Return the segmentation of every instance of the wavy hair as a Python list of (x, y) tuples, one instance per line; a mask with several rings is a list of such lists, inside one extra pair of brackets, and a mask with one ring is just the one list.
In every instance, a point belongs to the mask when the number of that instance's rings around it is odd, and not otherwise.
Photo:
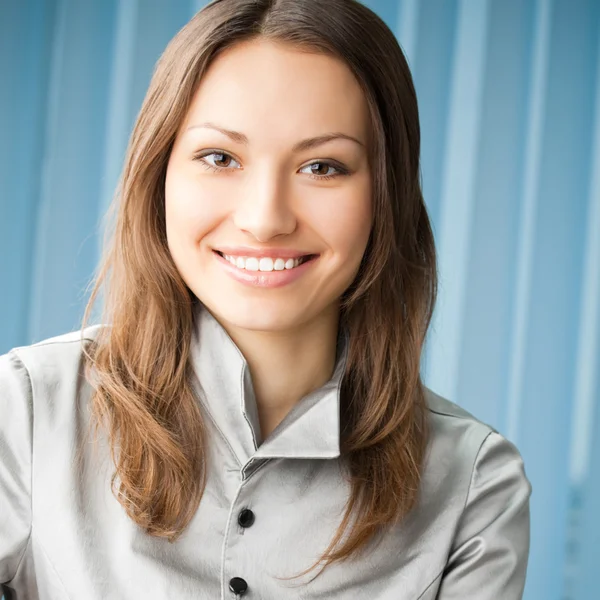
[(119, 185), (112, 206), (108, 242), (83, 319), (84, 328), (98, 295), (103, 293), (103, 326), (86, 352), (86, 376), (94, 382), (91, 423), (106, 428), (115, 468), (111, 483), (113, 492), (130, 517), (150, 535), (176, 540), (195, 514), (206, 485), (206, 429), (190, 382), (191, 366), (189, 358), (195, 298), (176, 269), (166, 241), (164, 184), (167, 164), (176, 135), (204, 73), (221, 51), (239, 42), (261, 37), (311, 52), (326, 53), (343, 61), (353, 73), (367, 98), (373, 139), (370, 150), (373, 202), (372, 231), (357, 276), (341, 298), (340, 324), (349, 332), (348, 356), (341, 392), (341, 460), (347, 471), (351, 490), (340, 525), (323, 555), (309, 570), (357, 555), (381, 532), (402, 520), (419, 501), (420, 482), (429, 435), (425, 390), (420, 376), (420, 358), (436, 297), (437, 276), (434, 240), (420, 184), (420, 129), (415, 89), (407, 62), (393, 33), (377, 15), (355, 0), (213, 0), (176, 34), (159, 60), (131, 136)]

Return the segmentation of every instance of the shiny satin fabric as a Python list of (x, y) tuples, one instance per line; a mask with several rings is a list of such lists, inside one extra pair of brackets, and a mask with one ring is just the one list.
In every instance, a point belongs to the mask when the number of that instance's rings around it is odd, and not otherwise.
[[(93, 448), (87, 433), (91, 387), (83, 376), (80, 331), (14, 350), (0, 358), (0, 582), (8, 600), (165, 600), (223, 600), (237, 597), (229, 588), (230, 579), (240, 577), (248, 584), (244, 598), (267, 600), (516, 600), (522, 598), (529, 550), (529, 501), (531, 489), (519, 451), (499, 433), (453, 403), (427, 390), (432, 436), (426, 459), (419, 506), (401, 523), (373, 542), (363, 555), (348, 562), (332, 565), (311, 583), (309, 575), (292, 582), (279, 580), (310, 566), (327, 546), (340, 520), (350, 489), (342, 474), (339, 444), (339, 389), (346, 358), (346, 334), (340, 333), (335, 373), (326, 385), (302, 399), (267, 438), (262, 441), (248, 364), (226, 332), (208, 311), (199, 308), (192, 343), (193, 381), (209, 433), (207, 488), (196, 514), (183, 535), (174, 543), (148, 536), (127, 517), (109, 489), (112, 470), (106, 439)], [(255, 518), (250, 527), (241, 527), (237, 517), (243, 509), (251, 509)], [(99, 325), (85, 329), (85, 344), (94, 339)]]

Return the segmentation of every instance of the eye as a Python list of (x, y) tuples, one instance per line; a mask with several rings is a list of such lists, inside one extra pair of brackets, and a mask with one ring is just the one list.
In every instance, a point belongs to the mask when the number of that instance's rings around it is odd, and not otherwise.
[(239, 168), (239, 164), (233, 157), (225, 152), (218, 150), (210, 150), (195, 156), (194, 159), (201, 163), (205, 167), (211, 170), (217, 171), (222, 170), (232, 170), (229, 168), (233, 162), (238, 165), (238, 167), (233, 168)]
[(347, 170), (340, 166), (322, 160), (320, 161), (316, 161), (302, 168), (301, 173), (307, 169), (311, 170), (307, 174), (313, 178), (322, 180), (329, 179), (342, 175), (348, 174)]

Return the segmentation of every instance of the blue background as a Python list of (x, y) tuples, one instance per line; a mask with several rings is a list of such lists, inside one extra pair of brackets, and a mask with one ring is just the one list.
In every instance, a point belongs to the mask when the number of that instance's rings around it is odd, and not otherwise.
[[(426, 384), (493, 425), (520, 447), (532, 486), (532, 543), (525, 600), (600, 600), (596, 579), (600, 558), (600, 467), (600, 1), (590, 0), (373, 0), (367, 2), (394, 30), (407, 55), (415, 79), (421, 111), (423, 188), (434, 226), (440, 258), (441, 291), (423, 365)], [(189, 0), (0, 0), (0, 352), (78, 328), (88, 294), (86, 288), (99, 259), (103, 216), (113, 194), (131, 127), (144, 95), (155, 62), (168, 41), (205, 2)]]

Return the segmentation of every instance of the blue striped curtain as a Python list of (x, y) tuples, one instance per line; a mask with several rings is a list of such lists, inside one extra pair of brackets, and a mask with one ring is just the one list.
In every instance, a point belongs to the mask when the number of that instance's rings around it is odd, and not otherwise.
[[(440, 258), (440, 295), (422, 366), (426, 384), (494, 426), (520, 447), (532, 485), (532, 543), (525, 600), (592, 600), (600, 597), (594, 582), (600, 556), (600, 410), (600, 3), (596, 0), (372, 0), (367, 2), (394, 30), (407, 55), (416, 82), (421, 116), (423, 188), (434, 226)], [(117, 181), (129, 133), (157, 58), (173, 34), (205, 3), (201, 0), (0, 0), (0, 352), (77, 328), (89, 293), (85, 289), (99, 259), (103, 216)]]

